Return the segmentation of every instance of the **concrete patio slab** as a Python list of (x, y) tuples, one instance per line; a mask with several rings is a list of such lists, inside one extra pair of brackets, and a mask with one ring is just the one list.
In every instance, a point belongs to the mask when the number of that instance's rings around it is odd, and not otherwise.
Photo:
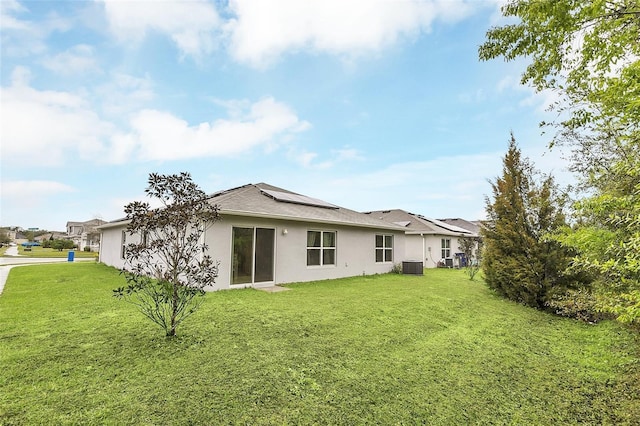
[(256, 287), (257, 290), (259, 290), (272, 293), (277, 292), (279, 292), (291, 290), (290, 288), (275, 286), (272, 286), (268, 287)]

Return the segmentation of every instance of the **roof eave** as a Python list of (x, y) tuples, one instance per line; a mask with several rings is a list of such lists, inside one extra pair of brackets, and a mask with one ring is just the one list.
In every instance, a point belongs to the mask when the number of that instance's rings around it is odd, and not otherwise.
[(405, 228), (384, 223), (378, 224), (369, 224), (349, 222), (335, 220), (314, 218), (285, 215), (280, 215), (269, 213), (264, 213), (247, 211), (233, 210), (221, 210), (220, 215), (224, 218), (225, 215), (240, 216), (262, 218), (303, 222), (318, 223), (336, 225), (349, 226), (373, 229), (383, 229), (401, 232), (405, 232)]
[(406, 231), (406, 235), (442, 235), (447, 236), (468, 237), (472, 237), (470, 238), (478, 237), (478, 235), (470, 232), (468, 233), (457, 233), (449, 231), (426, 231), (414, 230), (412, 231)]
[(100, 230), (118, 227), (120, 227), (124, 225), (128, 225), (132, 221), (129, 219), (126, 219), (122, 220), (118, 220), (114, 221), (95, 227), (95, 229)]

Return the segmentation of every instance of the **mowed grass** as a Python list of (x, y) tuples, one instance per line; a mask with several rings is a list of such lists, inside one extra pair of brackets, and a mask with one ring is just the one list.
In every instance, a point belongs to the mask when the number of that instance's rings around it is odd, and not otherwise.
[(0, 300), (0, 424), (178, 424), (344, 424), (637, 424), (640, 417), (640, 397), (637, 385), (638, 343), (634, 334), (612, 322), (589, 325), (539, 312), (494, 297), (481, 282), (470, 282), (460, 270), (428, 270), (424, 276), (383, 275), (289, 285), (292, 291), (268, 293), (251, 289), (210, 293), (201, 309), (178, 329), (179, 337), (167, 341), (161, 329), (141, 317), (134, 307), (111, 297), (111, 290), (124, 281), (117, 271), (104, 265), (80, 263), (14, 267)]
[[(67, 258), (68, 254), (71, 250), (67, 249), (61, 251), (51, 248), (44, 248), (40, 246), (32, 246), (30, 250), (25, 250), (25, 248), (18, 244), (18, 252), (20, 256), (31, 258)], [(99, 253), (95, 252), (88, 252), (75, 250), (74, 257), (79, 258), (97, 258)]]

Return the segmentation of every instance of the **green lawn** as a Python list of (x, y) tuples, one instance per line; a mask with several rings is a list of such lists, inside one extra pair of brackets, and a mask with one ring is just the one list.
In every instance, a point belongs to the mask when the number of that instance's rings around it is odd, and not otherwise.
[(100, 264), (76, 263), (13, 268), (0, 302), (0, 425), (25, 424), (345, 424), (637, 424), (640, 414), (638, 342), (632, 333), (610, 321), (593, 326), (545, 314), (496, 298), (479, 282), (470, 282), (460, 270), (428, 270), (424, 277), (385, 275), (289, 285), (292, 291), (268, 293), (250, 289), (209, 293), (201, 310), (183, 324), (177, 339), (165, 340), (162, 329), (143, 319), (134, 307), (111, 297), (111, 290), (124, 281), (117, 271)]
[[(49, 248), (44, 248), (40, 246), (33, 246), (31, 250), (24, 251), (24, 247), (19, 245), (18, 248), (19, 255), (24, 257), (35, 258), (67, 258), (69, 250), (64, 250), (60, 251), (55, 249)], [(74, 256), (77, 258), (97, 258), (99, 253), (95, 252), (87, 252), (75, 250)]]

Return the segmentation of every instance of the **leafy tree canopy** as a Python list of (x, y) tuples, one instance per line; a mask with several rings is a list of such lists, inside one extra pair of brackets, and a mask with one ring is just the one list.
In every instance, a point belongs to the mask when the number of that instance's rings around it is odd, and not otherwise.
[(558, 130), (552, 143), (569, 144), (572, 148), (572, 169), (577, 172), (590, 195), (574, 205), (577, 227), (568, 230), (559, 240), (580, 252), (573, 265), (601, 274), (608, 293), (602, 308), (618, 315), (619, 320), (640, 323), (640, 2), (636, 0), (512, 0), (502, 7), (503, 15), (518, 22), (490, 29), (479, 51), (480, 58), (484, 60), (502, 57), (506, 60), (524, 58), (530, 62), (522, 77), (522, 84), (530, 84), (538, 90), (551, 89), (561, 96), (555, 106), (560, 114), (553, 124)]
[(537, 90), (552, 88), (575, 90), (581, 87), (598, 87), (611, 80), (620, 72), (637, 64), (640, 56), (640, 5), (637, 0), (511, 0), (502, 7), (504, 17), (516, 17), (520, 22), (490, 29), (487, 33), (487, 40), (479, 49), (480, 59), (487, 60), (501, 56), (508, 60), (524, 57), (530, 58), (531, 62), (522, 77), (522, 84), (532, 83)]
[(43, 247), (50, 247), (59, 251), (70, 249), (74, 249), (74, 243), (72, 240), (62, 239), (56, 239), (54, 240), (45, 240), (43, 243)]
[(5, 229), (0, 228), (0, 244), (6, 244), (11, 242), (12, 241), (7, 230)]
[(604, 164), (612, 156), (621, 157), (628, 149), (629, 142), (637, 146), (640, 114), (640, 4), (637, 0), (511, 0), (501, 8), (504, 17), (515, 18), (519, 22), (492, 28), (486, 33), (486, 41), (479, 48), (480, 59), (486, 60), (502, 57), (506, 60), (525, 58), (530, 62), (522, 76), (522, 84), (530, 84), (537, 90), (552, 89), (562, 97), (555, 105), (560, 113), (556, 125), (559, 129), (554, 142), (575, 144), (577, 148), (574, 158), (574, 168), (583, 170)]
[(207, 196), (192, 180), (190, 174), (184, 173), (170, 175), (150, 174), (146, 194), (162, 203), (162, 208), (152, 208), (149, 203), (137, 201), (125, 206), (126, 217), (130, 222), (126, 231), (133, 241), (126, 245), (124, 274), (128, 285), (114, 290), (114, 295), (136, 305), (145, 316), (165, 330), (167, 336), (174, 336), (178, 325), (197, 310), (202, 302), (205, 287), (214, 283), (218, 273), (218, 266), (207, 252), (208, 248), (203, 237), (206, 229), (219, 219), (217, 206), (211, 204)]

